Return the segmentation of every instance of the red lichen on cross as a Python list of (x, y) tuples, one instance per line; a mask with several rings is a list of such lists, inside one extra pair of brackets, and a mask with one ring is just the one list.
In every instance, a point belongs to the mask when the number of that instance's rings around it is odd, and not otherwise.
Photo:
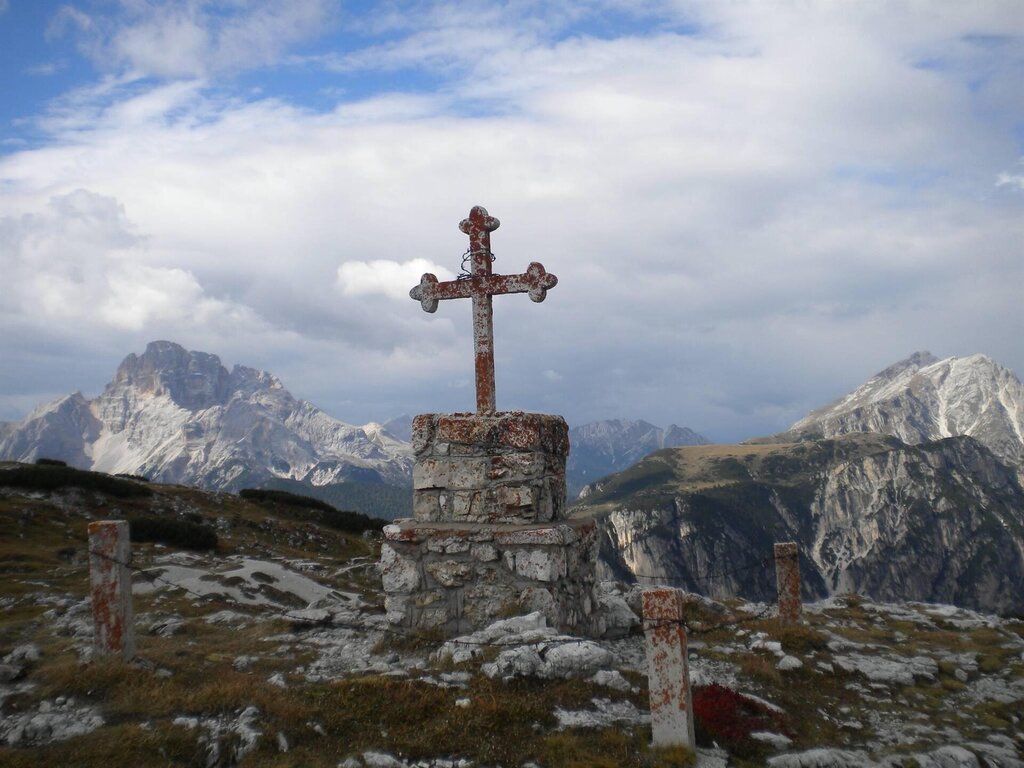
[(495, 390), (492, 298), (496, 294), (527, 293), (534, 302), (543, 302), (547, 291), (557, 285), (557, 277), (546, 272), (542, 264), (531, 261), (525, 273), (517, 275), (492, 275), (492, 255), (490, 247), (490, 233), (499, 227), (500, 222), (480, 206), (475, 206), (458, 227), (470, 237), (471, 276), (451, 281), (439, 282), (434, 274), (427, 273), (422, 276), (419, 285), (410, 290), (410, 297), (421, 302), (423, 310), (435, 313), (440, 300), (472, 297), (477, 407), (477, 414), (492, 414), (496, 412)]

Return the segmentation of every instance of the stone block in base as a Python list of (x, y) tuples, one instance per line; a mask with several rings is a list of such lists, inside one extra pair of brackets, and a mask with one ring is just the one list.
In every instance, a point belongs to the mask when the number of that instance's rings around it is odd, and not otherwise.
[(413, 511), (415, 519), (423, 522), (452, 521), (522, 524), (557, 520), (565, 517), (565, 463), (569, 448), (568, 427), (560, 416), (509, 412), (486, 416), (471, 414), (425, 414), (415, 417), (413, 424), (413, 445), (416, 457), (413, 475)]
[(387, 598), (386, 608), (390, 622), (412, 628), (439, 627), (449, 634), (466, 632), (481, 628), (501, 616), (523, 611), (542, 610), (551, 625), (569, 633), (588, 634), (593, 631), (596, 580), (595, 569), (598, 542), (594, 520), (565, 521), (552, 525), (511, 525), (460, 523), (421, 523), (412, 519), (400, 520), (384, 528), (381, 564)]

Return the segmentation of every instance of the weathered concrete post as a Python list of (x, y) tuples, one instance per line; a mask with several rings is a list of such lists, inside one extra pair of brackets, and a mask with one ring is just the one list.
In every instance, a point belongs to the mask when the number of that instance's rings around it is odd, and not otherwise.
[(127, 521), (95, 521), (88, 524), (88, 535), (90, 558), (90, 578), (92, 609), (94, 624), (94, 651), (98, 654), (119, 654), (125, 661), (133, 658), (135, 653), (134, 630), (130, 571), (127, 565), (130, 555), (129, 525)]
[(774, 543), (774, 557), (776, 569), (778, 612), (779, 619), (784, 622), (798, 622), (801, 612), (801, 586), (798, 551), (798, 546), (796, 542)]
[(648, 665), (649, 690), (653, 743), (657, 747), (678, 746), (695, 747), (692, 700), (689, 679), (687, 639), (682, 622), (684, 605), (682, 590), (665, 588), (643, 591), (642, 606)]

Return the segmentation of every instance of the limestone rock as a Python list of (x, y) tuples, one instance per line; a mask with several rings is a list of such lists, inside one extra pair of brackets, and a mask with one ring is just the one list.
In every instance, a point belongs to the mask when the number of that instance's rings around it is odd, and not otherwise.
[(390, 544), (386, 543), (382, 546), (381, 552), (380, 569), (385, 591), (392, 593), (411, 593), (420, 587), (422, 581), (417, 563), (413, 560), (402, 556)]
[(600, 613), (604, 620), (604, 638), (617, 638), (626, 636), (636, 627), (640, 625), (640, 619), (627, 602), (622, 596), (611, 594), (603, 594), (598, 597), (598, 604)]

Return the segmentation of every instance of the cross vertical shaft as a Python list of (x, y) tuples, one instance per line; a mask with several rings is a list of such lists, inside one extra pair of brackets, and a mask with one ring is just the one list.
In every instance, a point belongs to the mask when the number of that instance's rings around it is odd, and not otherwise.
[[(493, 310), (492, 295), (485, 291), (477, 291), (472, 294), (472, 309), (474, 342), (477, 414), (492, 414), (496, 412), (495, 374), (493, 335)], [(460, 229), (469, 236), (472, 274), (474, 278), (486, 278), (492, 275), (492, 258), (489, 233), (499, 226), (499, 221), (490, 215), (480, 206), (472, 208), (470, 217), (460, 222)]]

